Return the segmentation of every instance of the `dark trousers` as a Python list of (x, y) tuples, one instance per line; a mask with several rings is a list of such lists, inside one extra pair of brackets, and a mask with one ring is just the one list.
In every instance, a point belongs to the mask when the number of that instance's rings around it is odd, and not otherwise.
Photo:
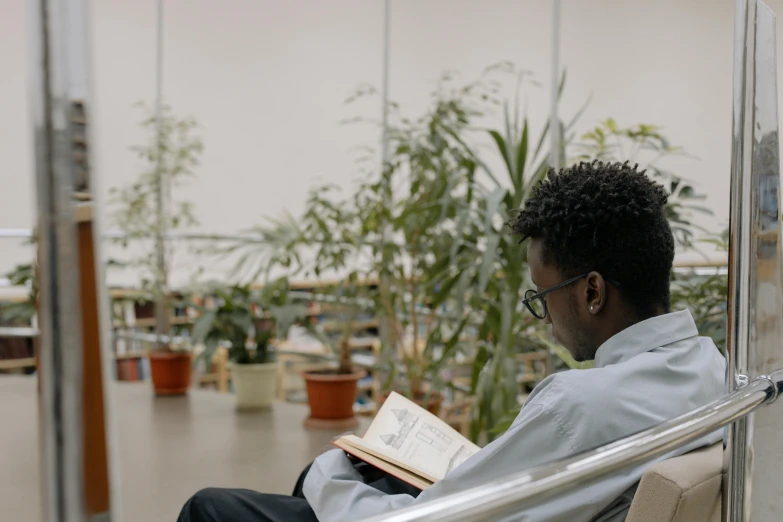
[[(310, 465), (301, 474), (295, 486), (292, 496), (267, 494), (245, 489), (231, 489), (209, 488), (199, 491), (186, 502), (179, 515), (178, 522), (319, 522), (303, 494), (304, 481)], [(363, 463), (358, 463), (354, 465), (361, 474), (365, 483), (387, 494), (399, 494), (404, 493), (416, 497), (421, 492), (412, 486), (383, 472)]]

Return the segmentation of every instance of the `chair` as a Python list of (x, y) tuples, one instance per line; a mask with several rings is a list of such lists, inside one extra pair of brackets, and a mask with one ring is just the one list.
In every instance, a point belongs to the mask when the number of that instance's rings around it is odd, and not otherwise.
[(721, 516), (722, 484), (722, 442), (655, 464), (645, 471), (634, 496), (626, 522), (718, 522)]
[[(228, 351), (222, 346), (217, 349), (210, 362), (206, 367), (203, 373), (198, 376), (198, 385), (202, 387), (214, 385), (219, 392), (229, 392), (230, 372), (227, 365), (228, 361)], [(203, 351), (203, 347), (195, 349), (194, 354), (196, 356)]]

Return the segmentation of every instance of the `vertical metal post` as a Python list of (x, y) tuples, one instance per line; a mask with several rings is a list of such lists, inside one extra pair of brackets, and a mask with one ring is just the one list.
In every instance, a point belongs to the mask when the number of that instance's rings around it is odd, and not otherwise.
[[(767, 374), (783, 364), (783, 271), (780, 225), (780, 165), (776, 68), (775, 15), (762, 0), (736, 0), (735, 39), (729, 271), (729, 320), (727, 389), (732, 392), (750, 379)], [(780, 444), (780, 435), (783, 431), (783, 417), (762, 410), (728, 427), (725, 433), (723, 522), (776, 521), (780, 518), (776, 505), (783, 496), (783, 484), (771, 479), (783, 464), (783, 448)]]
[(559, 58), (560, 36), (560, 10), (561, 4), (560, 0), (553, 0), (552, 7), (551, 76), (550, 125), (549, 123), (550, 141), (550, 167), (557, 169), (561, 169), (561, 134), (558, 110), (559, 100), (559, 79), (560, 73)]
[[(749, 290), (750, 316), (747, 363), (750, 379), (771, 373), (783, 365), (783, 254), (781, 250), (780, 209), (780, 164), (775, 13), (762, 1), (756, 3), (754, 69), (753, 138), (751, 192), (752, 207), (750, 238), (752, 259)], [(775, 476), (783, 465), (783, 445), (780, 440), (783, 433), (783, 416), (773, 410), (762, 410), (750, 416), (748, 440), (750, 480), (746, 491), (753, 494), (744, 502), (750, 505), (749, 516), (755, 522), (773, 522), (781, 519), (780, 500), (783, 496), (783, 483), (769, 478)]]
[(34, 125), (38, 215), (39, 311), (39, 360), (42, 502), (44, 518), (51, 522), (73, 522), (86, 520), (83, 485), (82, 380), (82, 323), (79, 304), (79, 270), (75, 205), (72, 199), (75, 169), (71, 125), (72, 100), (69, 94), (69, 73), (71, 69), (69, 33), (72, 9), (78, 9), (77, 3), (64, 0), (30, 0), (30, 9), (32, 66), (31, 71), (32, 111)]
[(381, 93), (382, 103), (382, 145), (381, 156), (382, 168), (385, 168), (389, 158), (388, 114), (389, 98), (389, 67), (390, 45), (390, 0), (384, 0), (384, 10), (383, 47), (382, 70), (382, 89)]
[[(727, 355), (728, 361), (727, 392), (731, 392), (747, 383), (748, 369), (747, 365), (749, 305), (749, 275), (748, 268), (750, 249), (749, 235), (750, 225), (750, 163), (752, 144), (753, 65), (755, 46), (755, 0), (735, 0), (735, 11), (733, 113), (729, 239), (729, 278)], [(723, 522), (737, 522), (749, 520), (745, 504), (748, 471), (747, 452), (748, 419), (744, 418), (724, 429)]]
[[(383, 7), (382, 77), (381, 96), (381, 173), (384, 177), (388, 166), (390, 150), (389, 127), (389, 88), (390, 33), (391, 0), (384, 0)], [(390, 317), (386, 310), (382, 310), (379, 321), (382, 344), (382, 350), (387, 350), (390, 355), (396, 348), (397, 335), (395, 331), (395, 322), (394, 317)], [(391, 282), (389, 274), (384, 270), (380, 275), (380, 290), (382, 299), (388, 299), (390, 294), (390, 286)], [(384, 223), (382, 231), (382, 242), (390, 241), (390, 223)], [(383, 194), (384, 204), (389, 208), (392, 204), (392, 196), (390, 186)], [(378, 385), (373, 388), (373, 397), (377, 398), (381, 392)], [(383, 248), (384, 256), (387, 250)]]
[(163, 0), (158, 0), (157, 5), (156, 75), (156, 93), (155, 110), (156, 114), (157, 184), (156, 204), (157, 218), (156, 250), (157, 262), (155, 282), (157, 299), (155, 304), (156, 320), (155, 332), (158, 338), (157, 345), (161, 344), (160, 338), (168, 333), (167, 287), (169, 283), (167, 279), (165, 240), (166, 232), (165, 227), (166, 223), (165, 216), (168, 188), (165, 183), (162, 170), (162, 156), (163, 152), (162, 143), (163, 130), (162, 125), (163, 109), (162, 105), (163, 77)]

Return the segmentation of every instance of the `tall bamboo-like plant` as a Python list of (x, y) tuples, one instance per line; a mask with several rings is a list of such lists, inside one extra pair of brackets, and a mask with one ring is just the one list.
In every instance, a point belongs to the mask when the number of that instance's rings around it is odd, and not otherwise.
[[(683, 154), (680, 148), (672, 146), (662, 134), (660, 128), (652, 125), (640, 124), (621, 129), (612, 118), (600, 122), (596, 127), (583, 134), (580, 140), (566, 139), (567, 152), (571, 162), (596, 160), (638, 162), (647, 170), (648, 174), (664, 185), (669, 193), (666, 213), (679, 248), (694, 247), (695, 232), (698, 228), (691, 220), (695, 213), (710, 213), (708, 209), (694, 203), (703, 199), (686, 180), (660, 167), (659, 162), (666, 156)], [(721, 294), (726, 279), (716, 276), (701, 281), (681, 280), (673, 287), (672, 303), (687, 306), (693, 310), (699, 324), (720, 340)], [(541, 344), (557, 356), (568, 369), (592, 368), (592, 361), (577, 363), (565, 349), (554, 341), (544, 332), (537, 332), (536, 337)], [(509, 409), (501, 414), (496, 409), (487, 419), (490, 436), (501, 434), (509, 427), (519, 410), (519, 405), (508, 402)], [(473, 419), (480, 420), (482, 416), (480, 411)]]
[[(331, 272), (349, 272), (340, 291), (356, 293), (358, 281), (379, 280), (378, 290), (366, 296), (374, 300), (384, 329), (381, 365), (390, 372), (387, 386), (416, 399), (425, 396), (425, 381), (437, 380), (438, 371), (448, 359), (450, 345), (443, 356), (433, 359), (434, 341), (423, 347), (415, 340), (427, 333), (431, 325), (432, 308), (439, 305), (437, 296), (433, 297), (433, 282), (427, 278), (432, 266), (442, 264), (445, 258), (434, 253), (450, 247), (449, 240), (460, 206), (474, 197), (465, 189), (476, 170), (476, 163), (462, 152), (462, 146), (454, 136), (460, 133), (469, 120), (470, 109), (446, 96), (437, 99), (432, 110), (415, 122), (401, 121), (390, 129), (391, 159), (380, 173), (360, 184), (352, 195), (342, 199), (334, 197), (335, 186), (322, 186), (311, 191), (307, 212), (299, 222), (304, 247), (313, 249), (303, 272), (318, 276)], [(301, 261), (307, 257), (305, 252), (285, 257)], [(458, 329), (463, 329), (466, 321), (459, 321)], [(433, 340), (438, 335), (430, 331)]]
[[(136, 180), (125, 187), (110, 190), (110, 203), (114, 208), (112, 221), (122, 234), (119, 243), (131, 254), (130, 258), (119, 264), (140, 269), (141, 285), (148, 297), (156, 302), (162, 302), (168, 294), (173, 254), (173, 249), (170, 241), (165, 240), (166, 234), (198, 225), (191, 202), (173, 198), (173, 190), (193, 178), (203, 147), (202, 139), (196, 133), (198, 125), (192, 118), (180, 118), (174, 115), (170, 107), (164, 106), (162, 110), (159, 133), (155, 115), (145, 118), (140, 125), (151, 134), (147, 144), (132, 147), (143, 166)], [(153, 239), (164, 236), (165, 263), (160, 267)], [(161, 215), (156, 205), (158, 190), (161, 185), (164, 189), (164, 209)]]
[[(475, 441), (485, 429), (490, 440), (498, 433), (491, 430), (510, 410), (518, 409), (519, 386), (517, 382), (518, 366), (515, 354), (543, 346), (535, 331), (542, 325), (526, 312), (521, 299), (530, 282), (527, 266), (527, 247), (511, 234), (506, 225), (547, 172), (549, 151), (544, 148), (550, 130), (548, 123), (540, 133), (534, 134), (520, 107), (518, 86), (515, 104), (503, 103), (503, 123), (500, 129), (485, 131), (494, 146), (494, 152), (503, 161), (500, 169), (490, 168), (490, 162), (467, 139), (475, 137), (475, 132), (455, 134), (453, 129), (448, 130), (461, 145), (461, 153), (475, 163), (480, 174), (471, 178), (467, 189), (475, 197), (462, 205), (455, 220), (456, 224), (449, 248), (449, 254), (440, 265), (432, 267), (431, 279), (442, 282), (438, 303), (450, 301), (458, 310), (467, 305), (477, 328), (478, 349), (475, 354), (471, 391), (475, 396), (470, 435)], [(570, 122), (561, 124), (555, 131), (561, 133), (561, 143), (568, 142), (574, 124), (582, 113), (581, 109)], [(565, 74), (560, 86), (561, 94), (565, 83)], [(454, 342), (453, 336), (445, 342)]]

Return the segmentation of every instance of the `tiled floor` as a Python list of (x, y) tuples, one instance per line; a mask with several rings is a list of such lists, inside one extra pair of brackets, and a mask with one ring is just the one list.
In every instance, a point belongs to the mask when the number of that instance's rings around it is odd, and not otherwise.
[[(250, 488), (266, 492), (289, 494), (301, 470), (328, 446), (329, 439), (337, 433), (307, 431), (301, 425), (308, 412), (306, 406), (278, 403), (269, 412), (241, 414), (234, 411), (232, 395), (194, 389), (186, 398), (154, 398), (148, 383), (118, 383), (113, 386), (120, 458), (120, 510), (123, 522), (174, 522), (181, 506), (192, 493), (206, 486)], [(4, 522), (32, 522), (40, 520), (39, 469), (35, 378), (0, 376), (0, 519)]]

